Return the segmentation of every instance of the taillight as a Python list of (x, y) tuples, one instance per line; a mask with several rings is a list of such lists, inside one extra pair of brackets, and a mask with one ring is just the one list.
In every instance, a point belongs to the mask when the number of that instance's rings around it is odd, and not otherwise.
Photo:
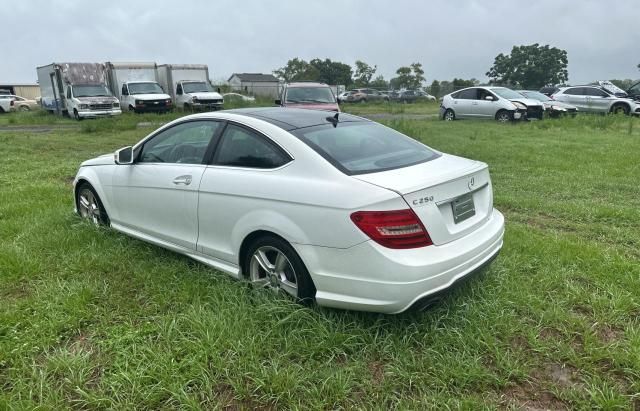
[(428, 233), (412, 209), (404, 209), (406, 210), (382, 211), (359, 211), (354, 213), (350, 216), (355, 225), (374, 241), (386, 247), (396, 249), (404, 249), (428, 246), (433, 244)]

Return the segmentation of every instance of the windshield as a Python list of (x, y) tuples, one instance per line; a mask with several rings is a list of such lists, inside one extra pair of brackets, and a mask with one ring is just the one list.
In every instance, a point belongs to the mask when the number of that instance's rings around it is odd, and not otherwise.
[(205, 82), (184, 82), (186, 83), (182, 83), (184, 92), (187, 93), (208, 92), (212, 91), (211, 90)]
[(140, 83), (128, 83), (128, 87), (130, 95), (143, 94), (164, 94), (164, 92), (160, 85), (156, 83), (146, 82)]
[(505, 98), (506, 99), (518, 99), (522, 98), (522, 95), (510, 89), (506, 88), (491, 88), (490, 90), (501, 97)]
[(287, 89), (286, 94), (286, 103), (335, 103), (334, 95), (329, 87), (292, 87)]
[(345, 174), (363, 174), (401, 168), (432, 160), (440, 155), (424, 145), (392, 129), (373, 122), (339, 122), (335, 128), (332, 124), (322, 125), (295, 130), (291, 132), (303, 141)]
[(89, 97), (108, 96), (112, 95), (110, 91), (103, 85), (72, 85), (73, 97)]
[(539, 92), (531, 91), (522, 91), (521, 94), (528, 98), (534, 99), (542, 102), (547, 101), (553, 101), (552, 99), (545, 95)]

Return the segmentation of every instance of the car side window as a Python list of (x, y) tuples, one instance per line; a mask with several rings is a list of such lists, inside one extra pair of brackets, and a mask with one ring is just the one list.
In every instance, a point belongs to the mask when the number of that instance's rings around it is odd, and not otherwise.
[(585, 95), (593, 96), (598, 97), (608, 97), (608, 94), (605, 92), (601, 90), (594, 88), (586, 88), (586, 92)]
[(192, 121), (184, 122), (162, 131), (144, 144), (138, 158), (138, 163), (170, 163), (193, 164), (202, 164), (204, 159), (205, 154), (213, 136), (218, 133), (223, 123), (216, 121), (205, 120), (207, 121)]
[(288, 163), (291, 159), (284, 151), (264, 137), (255, 132), (233, 124), (229, 124), (225, 130), (214, 160), (214, 165), (220, 165), (263, 169), (276, 168)]
[(584, 95), (583, 90), (583, 88), (575, 87), (576, 88), (572, 88), (565, 90), (563, 94), (574, 95)]
[(469, 99), (473, 100), (476, 99), (477, 93), (477, 89), (468, 89), (460, 91), (457, 98), (460, 99)]

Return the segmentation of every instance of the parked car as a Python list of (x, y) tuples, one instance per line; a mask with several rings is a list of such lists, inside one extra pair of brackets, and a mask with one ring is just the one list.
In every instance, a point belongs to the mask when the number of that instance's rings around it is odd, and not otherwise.
[(436, 101), (435, 97), (428, 94), (428, 93), (418, 90), (404, 90), (395, 95), (393, 99), (396, 101), (404, 103), (412, 103), (418, 101)]
[(637, 101), (640, 101), (640, 82), (638, 82), (630, 87), (627, 91), (628, 97)]
[(314, 82), (295, 82), (284, 85), (279, 99), (275, 100), (275, 104), (282, 107), (299, 108), (333, 111), (341, 111), (332, 90), (327, 84)]
[(21, 111), (27, 111), (35, 109), (39, 107), (37, 100), (27, 99), (23, 97), (15, 95), (5, 95), (12, 99), (14, 103), (13, 102), (12, 110)]
[(550, 117), (558, 117), (565, 114), (576, 115), (578, 111), (577, 107), (569, 104), (554, 100), (551, 98), (537, 91), (523, 90), (518, 90), (518, 93), (522, 94), (526, 98), (540, 101), (544, 106), (545, 111), (547, 112)]
[(559, 90), (559, 88), (554, 86), (546, 86), (544, 87), (543, 87), (539, 90), (538, 91), (543, 94), (549, 96), (553, 95), (555, 93)]
[(374, 89), (364, 88), (359, 89), (354, 89), (350, 95), (346, 99), (347, 102), (359, 102), (364, 103), (368, 101), (389, 101), (389, 96), (386, 95)]
[(10, 95), (4, 95), (0, 94), (0, 113), (7, 113), (11, 111), (13, 111), (14, 101), (11, 97)]
[(640, 104), (629, 98), (618, 97), (598, 86), (575, 86), (571, 87), (563, 87), (551, 97), (555, 100), (576, 106), (582, 112), (609, 113), (640, 114)]
[(186, 116), (161, 127), (135, 145), (83, 162), (74, 180), (75, 206), (78, 214), (96, 224), (104, 224), (133, 237), (176, 251), (259, 287), (273, 288), (302, 301), (316, 300), (322, 306), (392, 313), (422, 307), (436, 293), (479, 270), (496, 256), (503, 244), (504, 218), (493, 206), (492, 185), (487, 164), (439, 152), (390, 128), (362, 118), (342, 113), (330, 115), (325, 111), (275, 108), (251, 108)]
[(237, 93), (229, 92), (231, 93), (227, 93), (223, 94), (223, 97), (225, 101), (236, 101), (251, 102), (255, 102), (256, 98), (252, 96), (248, 96)]
[(344, 91), (337, 96), (337, 101), (340, 103), (344, 103), (347, 101), (347, 97), (354, 92), (352, 91)]
[(536, 118), (542, 118), (544, 109), (540, 102), (528, 99), (512, 90), (502, 87), (470, 87), (444, 96), (440, 109), (440, 118), (449, 121), (462, 118), (493, 119), (502, 122), (525, 119), (530, 115)]

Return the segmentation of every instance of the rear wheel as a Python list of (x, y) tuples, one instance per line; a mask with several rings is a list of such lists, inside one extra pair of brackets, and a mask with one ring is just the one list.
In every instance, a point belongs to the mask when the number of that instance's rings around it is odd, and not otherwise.
[(500, 110), (496, 115), (496, 119), (498, 122), (505, 123), (511, 121), (511, 116), (509, 112), (505, 110)]
[(293, 248), (284, 239), (274, 236), (266, 235), (257, 239), (248, 247), (243, 264), (244, 273), (254, 287), (268, 288), (277, 292), (282, 291), (301, 302), (311, 302), (314, 298), (316, 289), (303, 262)]
[(628, 115), (630, 110), (628, 105), (624, 104), (615, 104), (611, 109), (611, 113), (616, 114), (623, 114)]
[(76, 207), (80, 216), (96, 225), (108, 225), (109, 219), (105, 209), (99, 197), (91, 185), (87, 183), (83, 183), (77, 188), (76, 201)]
[(443, 119), (446, 121), (451, 121), (455, 120), (455, 114), (452, 109), (447, 109), (444, 114)]

